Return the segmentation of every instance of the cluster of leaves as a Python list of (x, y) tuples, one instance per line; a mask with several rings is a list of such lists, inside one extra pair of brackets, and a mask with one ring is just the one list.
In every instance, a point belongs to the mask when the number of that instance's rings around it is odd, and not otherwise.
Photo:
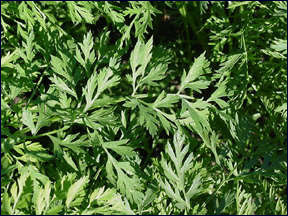
[(101, 214), (287, 214), (287, 84), (287, 2), (228, 1), (224, 2), (151, 2), (143, 1), (113, 2), (71, 1), (63, 2), (1, 1), (1, 211), (3, 215), (28, 214), (75, 214), (93, 215)]

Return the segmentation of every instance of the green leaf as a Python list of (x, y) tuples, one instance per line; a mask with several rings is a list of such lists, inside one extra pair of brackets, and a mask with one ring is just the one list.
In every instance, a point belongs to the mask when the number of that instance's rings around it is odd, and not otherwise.
[[(111, 68), (103, 68), (100, 72), (99, 74), (95, 73), (89, 78), (86, 88), (83, 90), (85, 97), (87, 103), (84, 109), (84, 113), (85, 112), (90, 109), (98, 98), (101, 93), (107, 89), (112, 87), (118, 84), (120, 79), (120, 77), (116, 75), (113, 75), (113, 72)], [(97, 90), (95, 95), (96, 86), (97, 86)]]
[(129, 203), (124, 199), (122, 199), (121, 195), (117, 193), (115, 189), (113, 188), (109, 188), (105, 190), (104, 186), (103, 188), (98, 188), (93, 192), (93, 196), (94, 198), (97, 202), (98, 206), (97, 208), (87, 209), (82, 212), (82, 214), (115, 214), (132, 215), (136, 214), (131, 210)]
[[(198, 78), (206, 72), (206, 73), (209, 72), (209, 62), (205, 57), (205, 52), (204, 52), (197, 58), (195, 60), (187, 75), (186, 75), (185, 71), (183, 74), (181, 78), (181, 83), (180, 87), (178, 91), (178, 94), (187, 88), (191, 88), (193, 91), (193, 87), (195, 87), (195, 90), (199, 90), (200, 89), (199, 86), (206, 89), (209, 83), (206, 81), (202, 81), (198, 82), (198, 84), (194, 82), (194, 85), (192, 82)], [(201, 82), (202, 86), (200, 84)]]
[(51, 187), (50, 182), (47, 182), (44, 187), (44, 188), (35, 185), (34, 188), (34, 200), (35, 210), (37, 215), (40, 215), (45, 212), (45, 208), (46, 210), (49, 206), (50, 202), (50, 197)]
[(277, 38), (271, 46), (271, 48), (279, 52), (284, 55), (288, 54), (287, 53), (287, 40), (278, 39)]
[(28, 126), (28, 127), (33, 135), (35, 135), (36, 131), (36, 129), (35, 125), (33, 121), (33, 116), (31, 111), (27, 110), (23, 110), (22, 119), (24, 125)]
[(237, 62), (241, 61), (240, 60), (243, 56), (243, 55), (241, 52), (240, 54), (236, 54), (229, 56), (227, 61), (221, 63), (220, 66), (221, 66), (219, 70), (215, 71), (218, 73), (222, 74), (222, 76), (226, 75), (227, 77), (227, 74), (231, 72), (232, 68), (233, 69)]
[[(96, 60), (95, 51), (93, 50), (94, 46), (94, 44), (92, 34), (90, 30), (85, 37), (84, 35), (83, 43), (79, 43), (80, 50), (78, 46), (76, 48), (76, 60), (88, 71), (90, 70), (91, 66), (95, 61)], [(81, 50), (84, 56), (84, 58), (83, 59), (81, 52), (79, 51)]]
[(139, 109), (139, 121), (140, 125), (144, 125), (145, 123), (145, 127), (149, 130), (149, 132), (152, 136), (156, 135), (157, 130), (157, 126), (159, 123), (155, 117), (155, 114), (152, 109), (147, 107), (140, 104), (138, 105)]
[(14, 50), (10, 55), (10, 52), (9, 52), (4, 56), (2, 57), (1, 55), (1, 69), (5, 67), (14, 68), (14, 66), (11, 62), (15, 61), (19, 58), (18, 51), (19, 50)]
[(188, 110), (189, 115), (190, 113), (190, 117), (192, 120), (192, 126), (199, 135), (203, 137), (204, 135), (203, 136), (204, 131), (211, 131), (211, 129), (208, 120), (208, 116), (203, 112), (201, 112), (191, 106), (191, 103), (184, 99), (182, 99), (182, 109), (183, 107), (182, 113), (184, 109), (185, 110)]
[(142, 79), (141, 78), (140, 84), (147, 84), (151, 86), (158, 86), (158, 85), (157, 81), (161, 80), (165, 78), (165, 74), (168, 68), (169, 67), (165, 64), (161, 64), (161, 63), (151, 69), (149, 73)]
[(134, 18), (130, 25), (134, 24), (136, 30), (135, 35), (135, 36), (140, 38), (143, 39), (143, 35), (147, 32), (148, 27), (153, 28), (152, 23), (152, 15), (154, 15), (162, 12), (157, 9), (149, 2), (128, 2), (131, 6), (127, 8), (124, 12), (125, 16), (133, 16), (134, 14)]
[[(190, 210), (191, 206), (190, 199), (195, 196), (203, 192), (203, 188), (201, 184), (201, 173), (197, 169), (197, 163), (192, 162), (194, 158), (192, 152), (189, 153), (189, 144), (184, 145), (185, 140), (185, 136), (181, 128), (178, 128), (173, 138), (174, 150), (168, 141), (168, 143), (166, 150), (166, 155), (162, 156), (161, 161), (161, 165), (164, 171), (165, 177), (164, 175), (165, 180), (163, 181), (161, 177), (159, 180), (160, 186), (164, 189), (166, 193), (172, 200), (176, 202), (175, 206), (182, 210)], [(189, 186), (191, 179), (186, 177), (191, 175), (191, 168), (194, 176), (197, 170), (198, 174), (193, 179), (193, 183)], [(169, 157), (169, 159), (172, 163), (167, 162)]]
[(7, 192), (4, 192), (3, 197), (1, 203), (1, 214), (7, 214), (12, 215), (13, 213), (11, 205), (11, 196), (10, 198)]
[(141, 203), (139, 208), (140, 210), (140, 212), (150, 205), (155, 200), (157, 196), (157, 191), (154, 190), (150, 188), (148, 188), (145, 194), (144, 198)]
[(51, 55), (51, 64), (53, 71), (64, 78), (71, 83), (73, 83), (73, 78), (71, 74), (69, 74), (68, 64), (67, 64), (69, 60), (68, 56), (62, 53), (60, 53), (62, 58), (61, 60), (59, 57), (58, 57)]
[(116, 75), (113, 74), (113, 70), (109, 67), (110, 68), (105, 68), (102, 70), (100, 72), (98, 76), (97, 82), (98, 86), (96, 95), (100, 95), (101, 93), (107, 89), (117, 85), (119, 83), (120, 77)]
[(91, 11), (92, 7), (90, 6), (92, 6), (90, 2), (66, 2), (66, 4), (67, 4), (70, 17), (73, 23), (79, 22), (83, 22), (84, 21), (92, 24), (94, 20), (94, 17)]
[[(152, 56), (151, 49), (152, 51), (153, 43), (153, 38), (151, 37), (146, 44), (138, 40), (132, 52), (131, 53), (130, 59), (130, 63), (132, 71), (133, 92), (133, 96), (135, 94), (138, 87), (139, 87), (137, 84), (137, 79), (139, 76), (143, 77), (145, 73), (146, 68)], [(153, 73), (149, 76), (152, 76), (152, 81), (153, 79)]]
[(70, 153), (68, 153), (64, 151), (63, 153), (63, 157), (68, 164), (76, 171), (78, 171), (78, 169), (75, 163), (72, 158), (69, 154)]
[(228, 7), (228, 9), (234, 9), (234, 8), (249, 4), (251, 4), (251, 2), (249, 1), (245, 1), (241, 2), (231, 2)]
[(214, 101), (215, 102), (222, 108), (225, 108), (229, 106), (229, 104), (225, 101), (222, 99), (220, 98), (222, 97), (229, 96), (230, 94), (228, 90), (227, 89), (227, 81), (224, 81), (220, 83), (218, 87), (212, 94), (207, 101), (208, 102)]
[(84, 189), (84, 187), (88, 182), (88, 176), (85, 176), (81, 178), (76, 182), (70, 186), (67, 194), (67, 198), (65, 203), (67, 208), (69, 208), (72, 203), (77, 196), (80, 191)]
[(81, 148), (86, 146), (87, 147), (89, 146), (89, 142), (86, 140), (87, 136), (82, 136), (77, 139), (76, 139), (79, 134), (80, 133), (72, 135), (68, 135), (64, 138), (66, 139), (60, 139), (57, 137), (53, 137), (55, 136), (48, 135), (54, 145), (54, 153), (58, 154), (56, 155), (62, 154), (62, 151), (60, 146), (64, 146), (72, 150), (77, 154), (82, 153), (84, 153), (84, 150)]
[(179, 97), (177, 95), (167, 94), (166, 96), (165, 91), (162, 91), (154, 102), (153, 105), (153, 107), (158, 108), (172, 108), (174, 104), (178, 102), (179, 101)]
[(133, 148), (129, 146), (125, 145), (126, 144), (127, 144), (129, 140), (128, 139), (124, 139), (122, 140), (116, 141), (104, 142), (102, 145), (106, 148), (110, 149), (121, 155), (125, 155), (129, 157), (130, 155), (130, 157), (135, 155), (135, 152), (133, 152)]
[(55, 75), (52, 77), (50, 77), (50, 79), (55, 85), (59, 90), (67, 93), (71, 95), (77, 99), (77, 95), (74, 89), (69, 88), (63, 80)]
[[(106, 170), (108, 175), (111, 179), (114, 184), (115, 184), (115, 182), (121, 193), (126, 195), (127, 199), (134, 203), (139, 203), (143, 199), (144, 195), (141, 191), (143, 187), (138, 176), (137, 176), (133, 167), (127, 162), (123, 163), (119, 162), (107, 151), (108, 159), (106, 166)], [(117, 180), (114, 179), (116, 175), (115, 174), (113, 170), (112, 165), (115, 169), (117, 174)]]
[(199, 175), (197, 175), (193, 180), (192, 184), (187, 193), (187, 198), (190, 199), (194, 196), (202, 191), (202, 188), (200, 187), (201, 185), (201, 176)]

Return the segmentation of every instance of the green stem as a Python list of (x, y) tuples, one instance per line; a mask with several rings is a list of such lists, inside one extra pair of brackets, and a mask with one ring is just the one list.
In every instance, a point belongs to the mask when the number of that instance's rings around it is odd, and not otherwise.
[(43, 72), (35, 87), (34, 88), (32, 93), (28, 100), (28, 102), (26, 104), (25, 108), (26, 110), (31, 100), (34, 96), (36, 92), (36, 90), (40, 84), (42, 80), (45, 73)]
[(190, 38), (189, 25), (187, 19), (187, 13), (186, 4), (182, 4), (184, 5), (180, 8), (179, 7), (179, 11), (182, 16), (185, 28), (186, 41), (187, 45), (187, 50), (188, 60), (192, 59), (191, 58), (191, 47)]
[(57, 133), (61, 131), (65, 130), (69, 128), (69, 126), (64, 126), (63, 128), (52, 131), (38, 135), (34, 136), (26, 137), (29, 139), (36, 139), (40, 137), (46, 136)]
[[(237, 168), (241, 165), (244, 160), (244, 158), (233, 168), (235, 169), (231, 170), (227, 178), (223, 180), (222, 181), (214, 193), (216, 194), (222, 187), (225, 183), (230, 181), (234, 179), (229, 177), (231, 177), (231, 176)], [(205, 207), (207, 203), (211, 200), (213, 196), (212, 195), (204, 202), (203, 207), (205, 204)]]

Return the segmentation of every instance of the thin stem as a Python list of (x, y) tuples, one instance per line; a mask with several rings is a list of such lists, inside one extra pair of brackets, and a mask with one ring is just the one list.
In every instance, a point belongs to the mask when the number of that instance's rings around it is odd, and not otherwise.
[(31, 100), (34, 96), (36, 92), (36, 90), (42, 81), (43, 77), (45, 73), (43, 72), (35, 87), (34, 88), (32, 93), (29, 98), (27, 103), (26, 104), (25, 108), (26, 110)]
[(36, 139), (40, 137), (46, 136), (57, 133), (61, 131), (65, 130), (69, 128), (69, 126), (64, 126), (63, 128), (55, 130), (49, 132), (34, 136), (27, 137), (27, 139)]

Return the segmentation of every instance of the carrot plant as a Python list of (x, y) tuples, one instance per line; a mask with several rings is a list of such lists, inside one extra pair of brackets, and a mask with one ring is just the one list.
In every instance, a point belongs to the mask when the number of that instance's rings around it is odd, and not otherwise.
[(208, 215), (231, 214), (287, 214), (287, 20), (287, 2), (229, 1), (166, 2), (130, 1), (120, 2), (102, 1), (1, 1), (1, 215), (109, 214), (148, 215), (169, 214)]

